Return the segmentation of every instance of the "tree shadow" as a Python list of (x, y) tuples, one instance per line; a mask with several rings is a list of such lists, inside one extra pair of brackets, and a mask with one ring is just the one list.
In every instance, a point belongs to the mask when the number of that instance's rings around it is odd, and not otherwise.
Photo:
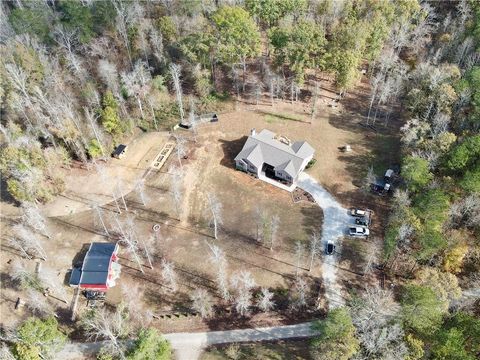
[(20, 206), (20, 202), (15, 199), (8, 191), (7, 183), (5, 178), (0, 176), (0, 200), (3, 202), (14, 205), (15, 206)]

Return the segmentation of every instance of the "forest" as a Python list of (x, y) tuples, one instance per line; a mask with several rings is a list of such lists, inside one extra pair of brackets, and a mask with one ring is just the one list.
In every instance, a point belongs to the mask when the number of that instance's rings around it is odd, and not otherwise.
[[(330, 79), (341, 102), (363, 82), (370, 89), (361, 122), (368, 128), (388, 128), (395, 121), (402, 122), (397, 135), (401, 148), (389, 147), (389, 151), (398, 153), (400, 183), (391, 198), (380, 238), (382, 246), (378, 266), (396, 286), (381, 288), (367, 285), (363, 291), (351, 290), (346, 305), (330, 309), (315, 321), (316, 336), (308, 343), (310, 359), (445, 359), (472, 360), (480, 357), (480, 2), (473, 0), (446, 1), (388, 0), (51, 0), (11, 0), (0, 3), (0, 161), (2, 201), (20, 210), (11, 230), (13, 240), (2, 234), (2, 252), (7, 241), (26, 259), (46, 259), (50, 256), (31, 232), (50, 240), (40, 208), (65, 193), (65, 172), (78, 166), (96, 172), (110, 157), (113, 150), (140, 129), (143, 133), (171, 131), (176, 142), (178, 159), (186, 158), (185, 140), (174, 134), (173, 127), (202, 113), (217, 112), (242, 104), (307, 102), (312, 120), (319, 112), (318, 90), (321, 79)], [(97, 359), (173, 359), (169, 345), (152, 325), (145, 329), (124, 303), (108, 313), (93, 311), (72, 325), (32, 308), (33, 316), (10, 328), (2, 323), (0, 357), (7, 359), (50, 359), (70, 339), (105, 340), (106, 345)], [(38, 297), (49, 280), (32, 274), (19, 265), (8, 275), (16, 286)], [(240, 318), (253, 303), (251, 278), (242, 272), (231, 279), (233, 292), (247, 301), (234, 300)], [(210, 295), (198, 288), (191, 296), (193, 307), (207, 319), (213, 313)], [(209, 245), (219, 270), (214, 282), (221, 297), (225, 257), (220, 247)], [(217, 220), (222, 207), (217, 198), (209, 193), (207, 199), (217, 239)], [(263, 286), (257, 306), (267, 312), (274, 308), (271, 292)], [(163, 278), (175, 287), (173, 264), (162, 259)], [(268, 236), (272, 244), (278, 219), (270, 217)], [(134, 345), (127, 349), (123, 339), (134, 339)], [(173, 196), (180, 196), (180, 189), (172, 185)], [(135, 185), (142, 194), (143, 182)]]

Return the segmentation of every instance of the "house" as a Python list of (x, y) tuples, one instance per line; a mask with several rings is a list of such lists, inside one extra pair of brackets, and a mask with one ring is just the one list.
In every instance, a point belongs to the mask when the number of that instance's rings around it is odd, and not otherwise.
[(117, 261), (118, 243), (91, 243), (83, 261), (82, 266), (80, 267), (73, 268), (70, 278), (70, 286), (75, 287), (79, 287), (83, 289), (106, 290), (111, 287), (115, 286), (115, 280), (119, 277), (121, 268)]
[(299, 175), (313, 158), (314, 150), (306, 141), (300, 141), (292, 142), (287, 138), (283, 136), (279, 136), (269, 130), (265, 129), (257, 134), (254, 128), (251, 133), (241, 151), (235, 158), (236, 167), (237, 169), (251, 174), (269, 183), (292, 192), (296, 185), (296, 181)]

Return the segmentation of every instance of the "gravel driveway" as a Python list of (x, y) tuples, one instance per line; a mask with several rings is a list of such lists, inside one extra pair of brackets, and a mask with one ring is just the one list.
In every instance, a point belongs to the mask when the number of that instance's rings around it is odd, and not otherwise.
[[(328, 241), (332, 241), (336, 246), (337, 252), (341, 245), (341, 241), (346, 232), (348, 225), (354, 222), (353, 218), (348, 215), (348, 210), (342, 207), (340, 203), (313, 178), (305, 173), (301, 173), (297, 183), (298, 187), (310, 193), (313, 197), (316, 203), (322, 208), (323, 212), (322, 239), (322, 249), (324, 249)], [(339, 254), (327, 255), (322, 250), (322, 273), (326, 299), (330, 308), (338, 307), (344, 305), (344, 299), (342, 295), (342, 289), (338, 281), (337, 277)]]
[[(312, 322), (307, 322), (298, 324), (282, 326), (247, 329), (191, 333), (177, 333), (165, 334), (164, 336), (170, 343), (175, 352), (176, 360), (197, 360), (204, 348), (210, 345), (230, 343), (247, 342), (264, 341), (281, 339), (311, 337), (317, 334), (311, 328)], [(92, 355), (99, 351), (103, 342), (97, 342), (95, 343), (71, 343), (66, 345), (62, 351), (57, 354), (56, 359), (60, 360), (76, 360), (83, 359), (87, 356)]]

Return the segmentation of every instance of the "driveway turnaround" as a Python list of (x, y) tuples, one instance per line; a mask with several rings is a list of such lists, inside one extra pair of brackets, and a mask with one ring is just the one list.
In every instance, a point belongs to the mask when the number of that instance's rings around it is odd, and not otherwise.
[[(346, 229), (354, 220), (348, 214), (347, 209), (343, 208), (340, 203), (313, 178), (305, 173), (301, 173), (297, 183), (298, 187), (310, 193), (313, 197), (316, 203), (322, 208), (323, 212), (322, 239), (322, 247), (324, 250), (328, 241), (334, 242), (337, 251), (340, 249), (342, 237), (346, 235)], [(325, 255), (323, 251), (322, 268), (323, 283), (325, 290), (325, 295), (329, 308), (341, 307), (344, 303), (344, 299), (342, 295), (342, 289), (338, 281), (337, 274), (337, 266), (339, 255), (337, 252), (332, 255)]]
[[(230, 343), (247, 342), (263, 341), (294, 338), (302, 338), (315, 336), (317, 332), (311, 329), (312, 322), (308, 322), (292, 325), (247, 329), (192, 333), (177, 333), (165, 334), (164, 336), (171, 344), (176, 356), (176, 360), (196, 360), (199, 356), (204, 348), (210, 345)], [(61, 352), (57, 354), (56, 359), (69, 360), (79, 360), (93, 355), (100, 350), (103, 342), (97, 342), (95, 343), (73, 343), (67, 344)]]

